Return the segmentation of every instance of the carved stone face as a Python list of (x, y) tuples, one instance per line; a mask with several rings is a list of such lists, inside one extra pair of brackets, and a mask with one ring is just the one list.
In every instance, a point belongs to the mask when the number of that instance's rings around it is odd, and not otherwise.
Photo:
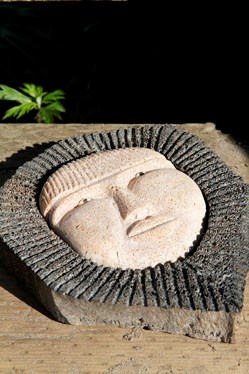
[(199, 187), (190, 177), (176, 169), (171, 162), (158, 152), (145, 148), (128, 148), (97, 153), (78, 160), (73, 161), (57, 170), (47, 181), (44, 185), (40, 195), (40, 208), (43, 215), (53, 230), (78, 253), (98, 264), (115, 268), (123, 268), (140, 269), (169, 261), (173, 262), (186, 255), (201, 232), (206, 210), (205, 202)]

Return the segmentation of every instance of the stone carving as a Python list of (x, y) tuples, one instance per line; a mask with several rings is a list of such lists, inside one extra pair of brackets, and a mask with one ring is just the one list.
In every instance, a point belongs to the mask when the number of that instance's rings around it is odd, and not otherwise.
[(98, 264), (115, 268), (129, 269), (141, 269), (169, 261), (173, 262), (182, 257), (192, 248), (200, 235), (206, 211), (205, 202), (200, 189), (194, 181), (184, 173), (179, 171), (162, 154), (150, 149), (133, 147), (124, 149), (102, 152), (79, 159), (63, 166), (51, 175), (41, 191), (40, 200), (40, 207), (42, 213), (56, 233), (80, 254)]
[[(243, 305), (243, 294), (249, 261), (248, 246), (248, 186), (223, 163), (217, 155), (195, 136), (172, 125), (146, 125), (113, 131), (77, 136), (57, 143), (29, 162), (18, 168), (16, 174), (10, 178), (0, 190), (0, 224), (1, 254), (7, 266), (19, 277), (56, 319), (62, 322), (76, 324), (114, 324), (118, 326), (138, 326), (215, 341), (232, 342), (236, 325)], [(99, 265), (75, 251), (50, 228), (40, 211), (39, 198), (42, 189), (48, 178), (62, 166), (96, 153), (136, 147), (150, 149), (159, 153), (172, 163), (177, 170), (184, 173), (196, 183), (201, 191), (206, 203), (206, 215), (202, 235), (188, 255), (173, 262), (169, 261), (140, 269), (120, 268)]]

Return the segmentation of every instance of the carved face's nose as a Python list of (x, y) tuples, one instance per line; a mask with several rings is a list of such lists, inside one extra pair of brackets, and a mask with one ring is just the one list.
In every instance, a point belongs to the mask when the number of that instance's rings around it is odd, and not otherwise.
[(146, 200), (142, 199), (127, 189), (122, 189), (116, 186), (112, 188), (112, 195), (118, 207), (121, 216), (125, 223), (129, 224), (136, 221), (145, 219), (153, 214), (153, 210), (151, 204)]

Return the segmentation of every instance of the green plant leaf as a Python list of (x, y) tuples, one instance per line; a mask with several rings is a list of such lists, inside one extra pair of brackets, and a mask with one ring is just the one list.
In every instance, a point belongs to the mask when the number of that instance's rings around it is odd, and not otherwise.
[(53, 123), (54, 121), (53, 114), (45, 109), (41, 108), (43, 109), (40, 109), (36, 116), (36, 118), (37, 122), (46, 123), (46, 124)]
[(46, 109), (48, 111), (53, 111), (64, 112), (66, 111), (64, 107), (60, 102), (56, 101), (57, 102), (54, 102), (50, 104), (49, 104), (43, 108)]
[(10, 100), (17, 101), (22, 105), (15, 106), (7, 110), (3, 118), (4, 119), (11, 117), (17, 118), (18, 119), (32, 110), (36, 108), (37, 112), (35, 119), (39, 122), (48, 123), (53, 123), (55, 118), (62, 120), (60, 113), (65, 112), (65, 108), (59, 100), (65, 99), (65, 95), (64, 91), (60, 90), (56, 90), (49, 93), (45, 92), (41, 86), (37, 86), (32, 83), (25, 83), (19, 89), (29, 96), (24, 95), (23, 93), (8, 86), (4, 85), (0, 85), (0, 99), (5, 100)]
[[(50, 114), (54, 117), (60, 119), (58, 120), (62, 120), (62, 118), (59, 112), (55, 111), (50, 111)], [(54, 118), (53, 121), (54, 123)]]
[(56, 101), (60, 100), (65, 99), (65, 94), (63, 90), (56, 90), (47, 94), (43, 97), (43, 102), (44, 104), (48, 104), (54, 101)]
[(60, 119), (58, 120), (62, 120), (61, 116), (59, 112), (50, 110), (47, 110), (44, 108), (40, 110), (36, 117), (37, 121), (40, 122), (48, 124), (50, 123), (54, 123), (54, 117)]
[(47, 92), (44, 92), (43, 87), (39, 86), (34, 85), (36, 84), (30, 83), (24, 83), (22, 88), (21, 86), (20, 89), (21, 90), (29, 95), (34, 98), (41, 97), (47, 94)]
[(16, 106), (15, 106), (7, 110), (5, 114), (2, 119), (4, 120), (10, 117), (14, 117), (14, 118), (18, 119), (22, 116), (30, 112), (31, 110), (36, 109), (37, 109), (37, 103), (33, 102), (28, 102), (30, 103), (26, 103)]
[(0, 100), (15, 101), (16, 101), (22, 104), (31, 102), (32, 101), (31, 98), (25, 95), (19, 91), (10, 87), (6, 85), (2, 85), (1, 83), (0, 88)]
[(60, 112), (64, 112), (66, 111), (63, 105), (59, 102), (55, 102), (50, 104), (45, 107), (42, 107), (37, 115), (37, 118), (38, 122), (49, 123), (54, 123), (54, 118), (59, 118), (57, 119), (62, 120), (62, 118), (60, 114)]

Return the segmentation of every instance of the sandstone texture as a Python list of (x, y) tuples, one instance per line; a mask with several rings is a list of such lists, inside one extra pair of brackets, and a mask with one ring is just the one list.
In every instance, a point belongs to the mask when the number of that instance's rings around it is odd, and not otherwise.
[(195, 182), (184, 173), (179, 171), (160, 153), (147, 148), (131, 147), (110, 151), (98, 152), (71, 162), (61, 167), (50, 176), (43, 186), (39, 200), (41, 212), (55, 232), (76, 251), (97, 264), (114, 268), (131, 269), (142, 269), (169, 261), (174, 262), (179, 258), (183, 258), (193, 248), (200, 236), (203, 228), (206, 211), (205, 201), (199, 188)]

